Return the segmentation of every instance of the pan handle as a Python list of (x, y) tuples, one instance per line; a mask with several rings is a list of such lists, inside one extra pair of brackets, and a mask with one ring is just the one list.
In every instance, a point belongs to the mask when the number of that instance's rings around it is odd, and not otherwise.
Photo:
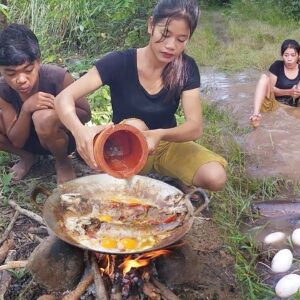
[(202, 202), (199, 207), (195, 207), (194, 214), (195, 215), (199, 214), (202, 211), (207, 207), (208, 207), (209, 203), (210, 203), (210, 199), (206, 192), (201, 188), (195, 188), (194, 190), (185, 195), (185, 198), (186, 200), (192, 202), (190, 203), (196, 202), (191, 199), (194, 194), (200, 194), (200, 195), (202, 199), (198, 200)]
[(48, 197), (53, 193), (44, 187), (42, 186), (36, 186), (31, 193), (31, 201), (33, 205), (34, 206), (40, 211), (42, 211), (42, 205), (37, 202), (37, 196), (40, 194), (42, 194)]

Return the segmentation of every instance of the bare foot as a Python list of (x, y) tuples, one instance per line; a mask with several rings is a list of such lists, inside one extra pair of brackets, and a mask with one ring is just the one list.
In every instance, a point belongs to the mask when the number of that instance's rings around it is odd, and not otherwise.
[(55, 166), (57, 174), (57, 184), (61, 184), (68, 181), (76, 178), (76, 175), (72, 165), (71, 159), (68, 156), (64, 161), (60, 162), (56, 161)]
[(13, 174), (12, 180), (13, 179), (14, 181), (18, 181), (22, 179), (28, 173), (31, 168), (38, 160), (38, 155), (35, 155), (31, 153), (27, 153), (21, 157), (19, 162), (12, 166), (12, 168), (10, 169)]

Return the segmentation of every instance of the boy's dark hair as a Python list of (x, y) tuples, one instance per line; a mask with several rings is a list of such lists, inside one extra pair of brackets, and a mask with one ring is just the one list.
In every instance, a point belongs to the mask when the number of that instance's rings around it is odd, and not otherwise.
[(0, 32), (0, 65), (6, 66), (15, 65), (20, 65), (27, 62), (32, 62), (35, 60), (40, 58), (40, 50), (38, 40), (34, 33), (30, 29), (24, 25), (18, 24), (11, 24)]
[(299, 43), (295, 40), (291, 39), (288, 39), (284, 41), (283, 42), (281, 46), (281, 55), (283, 55), (285, 51), (289, 48), (294, 49), (297, 53), (299, 56), (300, 52), (300, 47)]

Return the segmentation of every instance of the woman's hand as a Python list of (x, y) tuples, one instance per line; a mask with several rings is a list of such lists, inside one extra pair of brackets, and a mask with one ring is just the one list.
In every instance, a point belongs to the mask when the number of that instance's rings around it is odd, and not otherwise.
[(260, 124), (260, 123), (262, 116), (259, 112), (258, 114), (252, 114), (249, 119), (251, 124), (254, 128), (258, 127)]
[(99, 169), (95, 160), (94, 155), (93, 147), (94, 141), (95, 136), (105, 129), (112, 126), (114, 124), (109, 124), (96, 126), (92, 126), (90, 127), (84, 126), (79, 130), (77, 132), (74, 136), (76, 141), (76, 148), (80, 155), (88, 165), (89, 166), (93, 169)]
[(27, 113), (32, 113), (38, 110), (45, 109), (54, 109), (54, 101), (55, 97), (51, 94), (42, 92), (38, 92), (34, 94), (25, 101), (22, 107), (23, 111)]
[(292, 99), (298, 99), (300, 96), (300, 88), (298, 87), (296, 86), (298, 85), (294, 85), (292, 89), (292, 95), (290, 95), (294, 98)]
[(151, 130), (143, 131), (143, 133), (146, 139), (148, 147), (148, 151), (149, 155), (151, 155), (155, 154), (155, 152), (158, 146), (161, 139), (161, 130), (159, 129), (155, 129), (157, 130)]

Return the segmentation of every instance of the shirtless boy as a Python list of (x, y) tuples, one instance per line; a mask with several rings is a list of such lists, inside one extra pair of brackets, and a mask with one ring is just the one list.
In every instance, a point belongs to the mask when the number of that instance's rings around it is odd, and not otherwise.
[[(0, 32), (0, 72), (2, 76), (0, 80), (0, 150), (20, 156), (20, 161), (11, 168), (14, 180), (20, 180), (25, 176), (36, 161), (39, 155), (53, 155), (57, 174), (57, 183), (62, 183), (75, 178), (75, 173), (68, 155), (75, 150), (75, 143), (73, 137), (60, 121), (54, 108), (54, 97), (73, 82), (73, 78), (64, 68), (53, 65), (42, 65), (40, 59), (40, 51), (38, 41), (33, 32), (24, 25), (12, 24)], [(79, 98), (75, 105), (76, 113), (82, 123), (89, 121), (91, 117), (90, 106), (85, 98)]]

